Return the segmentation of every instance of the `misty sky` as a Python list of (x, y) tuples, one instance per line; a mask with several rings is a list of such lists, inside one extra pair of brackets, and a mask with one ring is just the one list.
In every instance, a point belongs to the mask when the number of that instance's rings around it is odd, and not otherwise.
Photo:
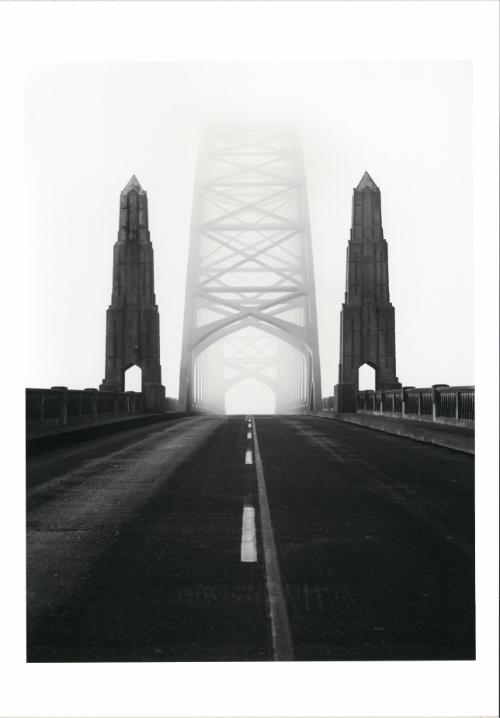
[(184, 289), (197, 147), (201, 130), (208, 121), (286, 121), (295, 126), (302, 141), (306, 172), (315, 270), (323, 396), (331, 394), (338, 377), (340, 312), (345, 288), (345, 257), (350, 228), (352, 190), (367, 169), (381, 190), (383, 226), (389, 249), (390, 293), (396, 312), (397, 374), (403, 385), (428, 386), (433, 383), (474, 384), (473, 333), (472, 65), (458, 62), (331, 63), (232, 63), (40, 65), (30, 72), (27, 90), (27, 153), (29, 188), (29, 356), (26, 386), (66, 385), (73, 388), (97, 387), (104, 376), (105, 314), (111, 299), (112, 248), (117, 237), (119, 193), (134, 173), (148, 193), (151, 237), (155, 253), (155, 290), (160, 313), (161, 359), (166, 395), (177, 396), (184, 302)]

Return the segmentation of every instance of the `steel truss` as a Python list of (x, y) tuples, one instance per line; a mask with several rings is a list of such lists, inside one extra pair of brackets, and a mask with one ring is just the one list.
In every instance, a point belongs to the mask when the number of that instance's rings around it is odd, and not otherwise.
[[(188, 411), (195, 408), (223, 412), (226, 389), (243, 379), (253, 377), (275, 390), (279, 412), (307, 411), (322, 406), (313, 266), (303, 163), (297, 142), (289, 128), (281, 126), (243, 126), (213, 125), (206, 132), (199, 155), (195, 187), (186, 291), (184, 330), (180, 377), (180, 407)], [(216, 354), (215, 344), (225, 338), (223, 351)]]

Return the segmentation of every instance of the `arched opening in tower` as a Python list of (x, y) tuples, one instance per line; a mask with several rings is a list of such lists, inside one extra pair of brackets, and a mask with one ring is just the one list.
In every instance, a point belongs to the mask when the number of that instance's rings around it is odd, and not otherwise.
[(274, 391), (257, 379), (248, 378), (240, 381), (232, 386), (225, 394), (225, 410), (226, 414), (276, 414), (276, 396)]
[(127, 391), (142, 392), (142, 372), (141, 368), (136, 365), (133, 365), (124, 372), (124, 390)]
[(371, 390), (375, 390), (376, 386), (376, 370), (372, 367), (365, 363), (359, 367), (358, 378), (358, 386), (360, 391)]

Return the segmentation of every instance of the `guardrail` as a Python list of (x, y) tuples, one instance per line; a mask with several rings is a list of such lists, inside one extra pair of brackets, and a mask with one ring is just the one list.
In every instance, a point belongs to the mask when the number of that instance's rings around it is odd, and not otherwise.
[[(359, 391), (356, 395), (356, 412), (362, 412), (389, 415), (413, 419), (433, 421), (444, 423), (458, 423), (468, 425), (473, 423), (475, 419), (475, 386), (458, 386), (452, 387), (442, 384), (438, 384), (427, 388), (405, 387), (400, 389), (370, 390)], [(333, 397), (324, 397), (323, 402), (323, 411), (334, 411)]]
[(66, 387), (53, 387), (49, 389), (26, 388), (26, 421), (28, 427), (65, 425), (84, 420), (92, 421), (109, 416), (129, 416), (143, 413), (143, 398), (141, 393), (131, 391), (125, 392), (112, 392), (102, 391), (92, 388), (81, 390), (71, 390)]

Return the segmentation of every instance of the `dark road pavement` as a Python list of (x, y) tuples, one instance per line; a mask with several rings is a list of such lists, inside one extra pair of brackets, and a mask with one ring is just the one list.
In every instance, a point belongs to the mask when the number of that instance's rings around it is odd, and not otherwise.
[(328, 419), (309, 417), (256, 417), (250, 424), (245, 417), (194, 417), (124, 432), (27, 459), (28, 660), (34, 662), (98, 661), (408, 660), (474, 659), (474, 457)]

